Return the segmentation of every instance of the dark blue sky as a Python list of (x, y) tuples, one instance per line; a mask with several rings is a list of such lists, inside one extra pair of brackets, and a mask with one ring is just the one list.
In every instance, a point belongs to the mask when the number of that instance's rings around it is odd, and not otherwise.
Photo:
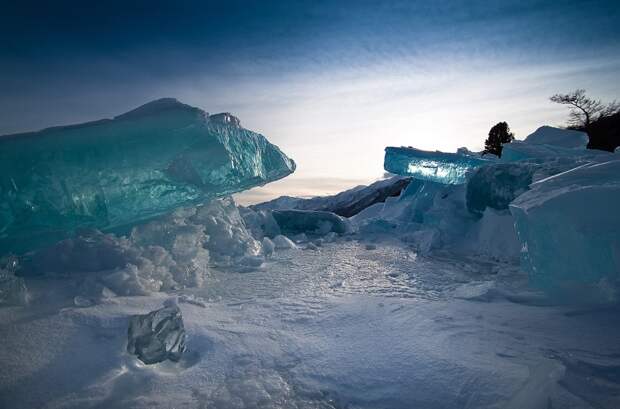
[[(518, 132), (527, 133), (542, 122), (561, 121), (565, 112), (547, 103), (548, 94), (585, 86), (593, 95), (606, 99), (620, 97), (620, 2), (616, 1), (355, 1), (211, 1), (3, 2), (0, 14), (0, 134), (111, 116), (158, 97), (173, 96), (211, 112), (228, 110), (240, 115), (243, 125), (262, 131), (295, 156), (301, 155), (300, 173), (321, 174), (329, 150), (360, 145), (362, 157), (375, 160), (385, 144), (406, 144), (447, 149), (463, 145), (477, 148), (491, 124), (506, 119)], [(437, 118), (458, 120), (463, 134), (455, 138), (453, 128), (439, 126)], [(327, 164), (326, 173), (355, 168), (353, 161), (345, 166)]]

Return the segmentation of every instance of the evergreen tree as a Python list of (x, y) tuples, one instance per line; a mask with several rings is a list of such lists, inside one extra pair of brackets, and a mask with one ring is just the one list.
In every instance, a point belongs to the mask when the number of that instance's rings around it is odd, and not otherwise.
[(491, 128), (489, 132), (488, 137), (485, 142), (485, 148), (483, 153), (490, 153), (495, 155), (501, 157), (502, 148), (502, 144), (511, 142), (515, 139), (513, 134), (510, 130), (508, 124), (505, 122), (499, 122)]

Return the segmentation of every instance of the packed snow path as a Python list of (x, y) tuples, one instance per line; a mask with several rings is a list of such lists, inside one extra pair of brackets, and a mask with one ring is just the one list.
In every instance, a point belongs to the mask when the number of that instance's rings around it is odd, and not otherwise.
[(76, 307), (73, 298), (76, 282), (57, 279), (30, 279), (27, 284), (39, 301), (28, 307), (0, 308), (0, 333), (4, 344), (0, 351), (0, 408), (483, 408), (620, 408), (620, 328), (617, 310), (586, 310), (548, 305), (541, 295), (527, 291), (526, 276), (510, 265), (486, 261), (420, 257), (403, 244), (384, 239), (373, 242), (341, 239), (313, 250), (286, 250), (277, 252), (261, 270), (249, 273), (213, 270), (202, 288), (177, 293), (187, 332), (187, 352), (179, 363), (169, 362), (147, 366), (125, 352), (129, 315), (145, 313), (160, 307), (169, 295), (111, 298), (94, 306)]

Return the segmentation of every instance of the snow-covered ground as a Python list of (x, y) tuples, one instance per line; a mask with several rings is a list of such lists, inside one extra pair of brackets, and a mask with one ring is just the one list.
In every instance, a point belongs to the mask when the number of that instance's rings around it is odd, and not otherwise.
[[(620, 221), (616, 205), (620, 198), (618, 154), (583, 150), (584, 135), (544, 126), (524, 141), (505, 145), (502, 158), (485, 158), (464, 150), (451, 154), (406, 148), (386, 148), (386, 167), (414, 179), (392, 178), (325, 198), (306, 199), (285, 198), (249, 208), (239, 207), (230, 197), (200, 201), (177, 200), (163, 215), (144, 221), (137, 213), (123, 229), (116, 229), (101, 212), (101, 233), (78, 217), (66, 217), (71, 226), (89, 229), (59, 231), (65, 240), (29, 241), (31, 216), (22, 206), (4, 206), (5, 222), (23, 218), (3, 239), (9, 245), (0, 256), (0, 408), (333, 408), (401, 408), (616, 409), (620, 407), (620, 269)], [(243, 148), (258, 176), (275, 169), (277, 178), (295, 167), (275, 146), (269, 148), (278, 160), (257, 153), (254, 145)], [(7, 197), (23, 200), (35, 214), (39, 210), (11, 178)], [(234, 191), (245, 189), (245, 181), (217, 173), (206, 172)], [(208, 121), (226, 119), (221, 138), (245, 132), (227, 116), (215, 116)], [(28, 249), (15, 258), (8, 250), (20, 237)], [(57, 234), (46, 212), (39, 214), (45, 233)], [(237, 169), (234, 160), (221, 162), (224, 170)], [(274, 179), (249, 177), (251, 186)], [(29, 181), (30, 172), (18, 173)]]
[[(90, 306), (76, 307), (74, 299), (76, 282), (69, 278), (31, 278), (26, 281), (32, 297), (31, 306), (0, 307), (0, 330), (3, 346), (0, 350), (0, 408), (445, 408), (620, 408), (620, 316), (615, 309), (588, 309), (551, 305), (544, 296), (527, 288), (527, 277), (512, 264), (461, 258), (439, 252), (423, 257), (401, 242), (385, 236), (350, 236), (343, 237), (312, 250), (302, 243), (299, 249), (277, 251), (260, 269), (247, 273), (236, 272), (234, 268), (211, 268), (202, 287), (146, 296), (110, 297)], [(125, 352), (129, 316), (154, 310), (170, 297), (177, 295), (187, 331), (187, 351), (179, 363), (168, 362), (147, 366)]]

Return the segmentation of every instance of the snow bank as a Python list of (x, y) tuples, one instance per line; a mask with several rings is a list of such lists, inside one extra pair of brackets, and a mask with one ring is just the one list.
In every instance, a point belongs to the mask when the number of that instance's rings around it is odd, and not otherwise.
[(534, 132), (526, 137), (524, 141), (526, 143), (536, 145), (550, 145), (567, 148), (586, 149), (589, 140), (588, 135), (584, 132), (573, 130), (557, 128), (549, 126), (542, 126)]
[(526, 160), (540, 160), (545, 161), (560, 158), (579, 158), (594, 161), (599, 161), (612, 160), (611, 154), (604, 151), (586, 149), (588, 138), (584, 132), (543, 126), (530, 135), (523, 141), (516, 141), (509, 143), (503, 145), (501, 162), (512, 162)]

